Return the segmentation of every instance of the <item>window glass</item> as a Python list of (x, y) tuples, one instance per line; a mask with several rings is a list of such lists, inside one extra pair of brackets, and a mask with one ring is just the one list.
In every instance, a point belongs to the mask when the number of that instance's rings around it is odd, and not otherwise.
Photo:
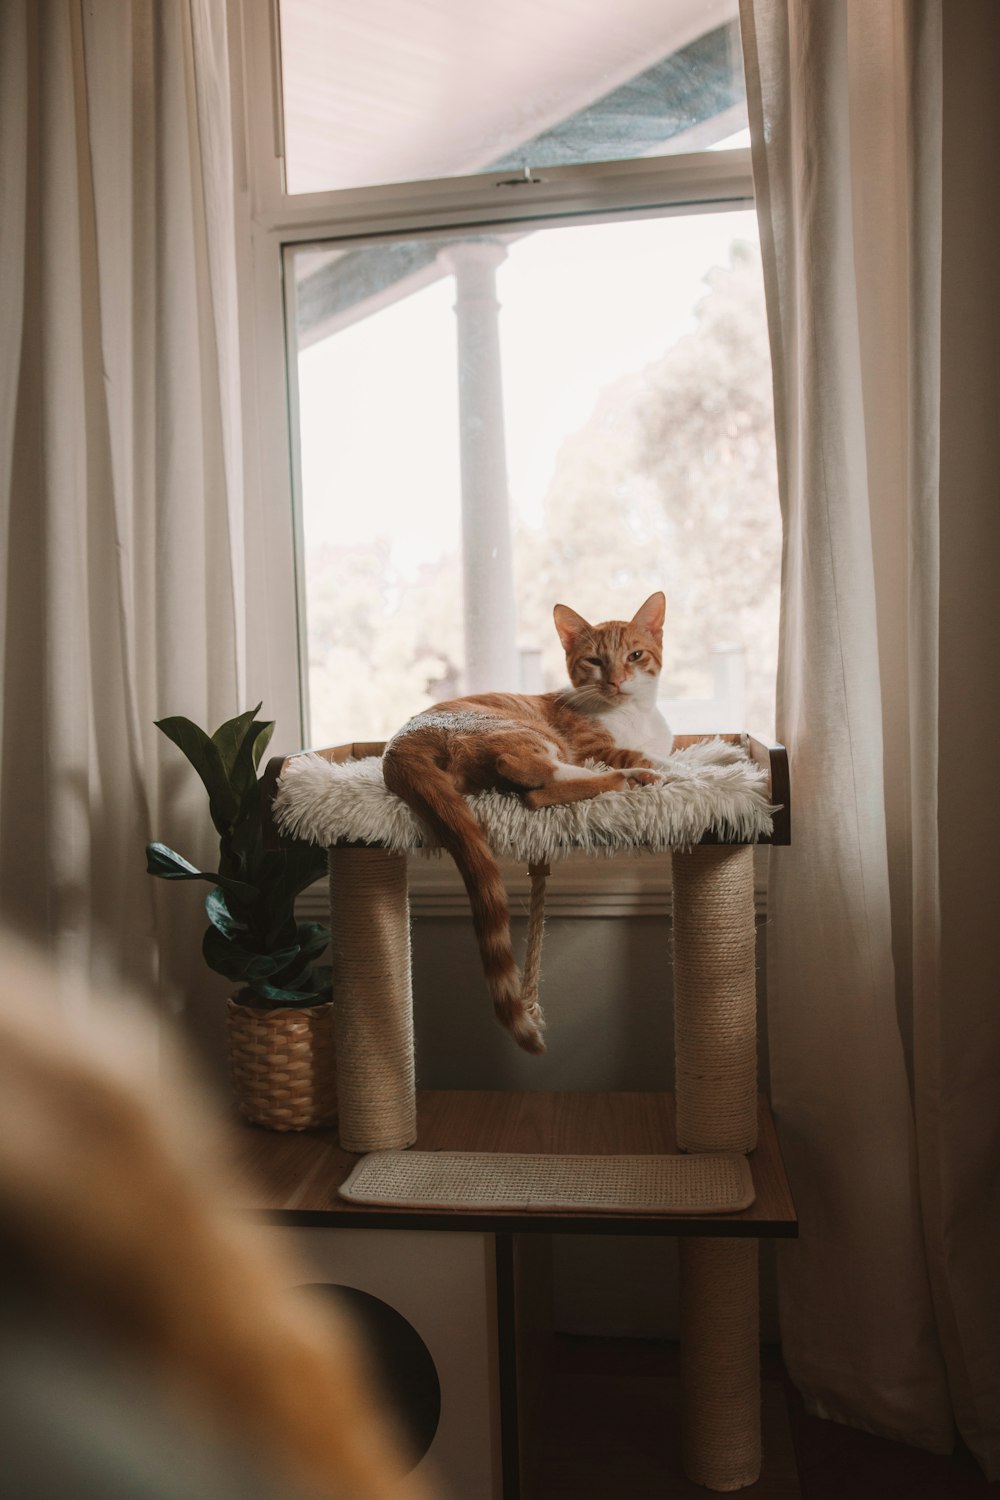
[(704, 149), (745, 129), (746, 113), (736, 0), (506, 0), (280, 0), (286, 189), (292, 194), (440, 178), (493, 170), (619, 160)]
[(755, 215), (741, 210), (343, 248), (332, 245), (287, 251), (295, 359), (311, 738), (316, 745), (386, 737), (411, 714), (444, 697), (489, 687), (538, 691), (562, 684), (565, 666), (552, 623), (552, 605), (563, 601), (595, 621), (631, 611), (661, 586), (669, 599), (661, 704), (676, 731), (772, 730), (780, 544), (769, 361)]

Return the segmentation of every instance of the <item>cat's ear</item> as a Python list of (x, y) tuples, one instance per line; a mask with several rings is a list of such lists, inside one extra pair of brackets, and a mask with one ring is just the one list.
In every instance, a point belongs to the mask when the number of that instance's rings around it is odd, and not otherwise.
[(554, 621), (561, 642), (565, 651), (569, 651), (574, 643), (582, 633), (589, 633), (592, 627), (583, 617), (567, 606), (560, 604), (555, 604), (553, 612)]
[(661, 638), (665, 615), (666, 601), (663, 591), (657, 591), (648, 598), (636, 613), (631, 622), (634, 627), (658, 639)]

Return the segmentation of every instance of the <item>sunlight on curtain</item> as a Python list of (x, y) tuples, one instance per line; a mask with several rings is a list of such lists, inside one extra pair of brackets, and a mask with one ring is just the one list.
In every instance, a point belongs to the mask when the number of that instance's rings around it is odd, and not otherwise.
[(18, 0), (0, 12), (2, 336), (0, 347), (0, 551), (3, 575), (0, 822), (0, 906), (7, 921), (97, 977), (109, 971), (149, 985), (168, 950), (177, 955), (169, 976), (178, 990), (202, 983), (199, 903), (172, 900), (144, 875), (143, 845), (151, 835), (174, 839), (192, 858), (211, 853), (202, 796), (188, 769), (152, 725), (162, 715), (184, 713), (210, 728), (244, 707), (243, 538), (232, 214), (232, 160), (224, 5), (212, 0), (165, 6), (141, 0), (39, 6)]

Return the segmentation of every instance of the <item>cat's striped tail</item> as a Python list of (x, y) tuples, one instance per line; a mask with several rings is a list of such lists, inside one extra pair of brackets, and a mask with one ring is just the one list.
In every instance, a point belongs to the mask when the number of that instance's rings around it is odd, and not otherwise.
[(513, 955), (507, 896), (499, 865), (475, 817), (449, 777), (435, 763), (431, 755), (415, 754), (412, 742), (402, 755), (389, 746), (382, 761), (386, 787), (406, 802), (429, 827), (454, 859), (467, 891), (483, 970), (497, 1019), (524, 1050), (535, 1055), (544, 1051), (544, 1020), (536, 997), (526, 1003), (522, 978)]

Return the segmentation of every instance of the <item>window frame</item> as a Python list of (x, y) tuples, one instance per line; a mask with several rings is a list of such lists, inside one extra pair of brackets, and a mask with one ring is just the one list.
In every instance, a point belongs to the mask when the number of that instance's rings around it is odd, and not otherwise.
[[(615, 162), (544, 168), (522, 183), (506, 171), (291, 196), (284, 191), (281, 69), (278, 0), (229, 0), (238, 254), (238, 282), (247, 500), (260, 528), (261, 597), (267, 601), (256, 639), (278, 697), (272, 711), (284, 735), (293, 724), (301, 746), (306, 740), (308, 685), (297, 459), (293, 332), (288, 326), (284, 260), (289, 247), (333, 241), (360, 246), (391, 238), (444, 236), (458, 229), (517, 224), (541, 228), (754, 207), (750, 150), (703, 151)], [(657, 914), (669, 906), (669, 860), (666, 856), (632, 861), (626, 882), (611, 877), (609, 861), (589, 860), (573, 866), (556, 901), (561, 915)], [(422, 909), (448, 916), (463, 911), (457, 874), (436, 861), (411, 861), (411, 874)], [(757, 887), (762, 891), (766, 862), (757, 857)], [(512, 896), (519, 896), (521, 880), (510, 872)], [(295, 676), (277, 664), (296, 662)]]

